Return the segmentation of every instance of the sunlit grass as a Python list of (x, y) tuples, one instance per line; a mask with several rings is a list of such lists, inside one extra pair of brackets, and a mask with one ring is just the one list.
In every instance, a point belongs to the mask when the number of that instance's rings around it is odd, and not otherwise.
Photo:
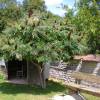
[[(48, 82), (47, 87), (46, 89), (42, 89), (42, 88), (37, 86), (23, 85), (19, 85), (7, 83), (2, 80), (0, 82), (0, 100), (50, 100), (51, 97), (57, 94), (62, 94), (67, 93), (67, 89), (68, 90), (65, 85), (62, 85), (61, 83), (50, 81)], [(82, 94), (88, 99), (86, 100), (100, 100), (100, 98), (86, 94)]]
[(82, 93), (84, 97), (86, 97), (87, 100), (100, 100), (100, 97), (98, 97), (91, 95), (85, 93), (85, 94)]
[(52, 82), (54, 81), (49, 81), (48, 85), (47, 83), (47, 87), (46, 89), (42, 89), (42, 88), (37, 86), (23, 85), (9, 84), (11, 83), (1, 82), (0, 85), (0, 100), (49, 100), (53, 95), (58, 94), (64, 93), (66, 90), (65, 86), (60, 84), (61, 83)]

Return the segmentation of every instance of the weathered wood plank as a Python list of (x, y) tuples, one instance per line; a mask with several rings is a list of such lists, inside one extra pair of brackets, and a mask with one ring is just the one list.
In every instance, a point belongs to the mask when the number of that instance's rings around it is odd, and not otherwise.
[(90, 94), (100, 97), (100, 89), (97, 89), (85, 86), (73, 83), (68, 83), (67, 85), (67, 89), (68, 88), (74, 91), (80, 91)]
[(100, 76), (98, 76), (86, 73), (79, 72), (75, 72), (73, 73), (72, 73), (71, 77), (73, 77), (78, 80), (82, 80), (87, 81), (94, 83), (100, 84)]
[[(96, 96), (100, 97), (100, 89), (90, 87), (78, 84), (71, 82), (67, 83), (63, 83), (65, 86), (66, 84), (67, 89), (69, 89), (68, 93), (70, 94), (77, 93), (82, 91), (82, 92), (90, 94)], [(53, 78), (49, 78), (52, 80), (56, 82), (60, 82), (60, 81)]]

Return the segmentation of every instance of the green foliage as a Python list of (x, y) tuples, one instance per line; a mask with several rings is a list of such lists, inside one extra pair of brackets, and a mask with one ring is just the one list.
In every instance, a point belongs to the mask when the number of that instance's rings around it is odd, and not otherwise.
[(0, 0), (0, 34), (3, 30), (4, 29), (8, 26), (12, 26), (18, 19), (19, 21), (19, 19), (22, 15), (22, 9), (20, 5), (18, 5), (16, 0)]
[[(3, 29), (2, 27), (2, 31), (0, 34), (0, 57), (4, 57), (3, 58), (8, 60), (13, 58), (21, 60), (24, 59), (29, 60), (33, 60), (37, 62), (42, 62), (58, 60), (64, 60), (66, 61), (72, 58), (75, 54), (79, 54), (82, 50), (82, 46), (78, 41), (79, 36), (78, 35), (77, 27), (73, 24), (72, 25), (73, 16), (73, 12), (70, 8), (66, 16), (66, 18), (62, 18), (57, 16), (55, 16), (45, 10), (44, 2), (41, 0), (32, 0), (24, 0), (23, 5), (19, 6), (17, 6), (17, 3), (13, 1), (13, 5), (9, 6), (10, 4), (10, 2), (6, 2), (7, 6), (7, 8), (5, 8), (1, 9), (1, 13), (2, 15), (4, 10), (5, 14), (0, 17), (3, 19), (7, 18), (7, 25), (4, 25), (7, 27), (3, 27), (7, 29)], [(23, 15), (21, 19), (20, 12), (20, 11), (24, 13), (24, 17)], [(16, 13), (17, 9), (19, 14)], [(17, 14), (18, 16), (15, 15)]]
[[(10, 28), (8, 28), (4, 31), (2, 35), (2, 39), (5, 39), (0, 41), (3, 43), (1, 44), (0, 49), (1, 55), (2, 53), (6, 60), (7, 59), (11, 59), (14, 57), (17, 59), (21, 60), (24, 59), (30, 60), (34, 60), (38, 62), (43, 62), (55, 60), (61, 60), (59, 59), (66, 60), (70, 59), (72, 58), (74, 54), (78, 53), (80, 51), (78, 42), (77, 41), (77, 35), (74, 35), (74, 32), (72, 31), (74, 27), (69, 26), (62, 24), (65, 22), (61, 20), (59, 22), (55, 23), (55, 19), (53, 23), (49, 23), (49, 26), (45, 26), (49, 21), (51, 19), (45, 19), (45, 23), (44, 24), (44, 19), (42, 19), (42, 16), (39, 18), (35, 16), (34, 18), (34, 16), (30, 18), (26, 18), (22, 20), (22, 19), (14, 26)], [(26, 21), (23, 21), (24, 20)]]
[(6, 78), (6, 77), (0, 69), (0, 83), (2, 81), (3, 82)]
[[(99, 1), (97, 0), (80, 0), (78, 3), (78, 10), (74, 20), (74, 24), (77, 26), (77, 30), (80, 34), (79, 35), (81, 36), (81, 40), (83, 44), (85, 44), (88, 48), (88, 52), (86, 53), (96, 53), (96, 51), (100, 51), (100, 46), (99, 48), (100, 42), (99, 43), (100, 36), (99, 38), (100, 34), (100, 24), (99, 26), (100, 20), (100, 12), (99, 8), (100, 4), (99, 6)], [(84, 40), (86, 41), (83, 41)], [(85, 42), (87, 43), (84, 43)]]
[(5, 29), (6, 25), (6, 21), (4, 19), (0, 18), (0, 32), (4, 31), (2, 30)]
[(24, 0), (23, 2), (23, 6), (25, 10), (25, 11), (29, 11), (35, 9), (36, 10), (37, 9), (38, 10), (45, 11), (45, 7), (46, 8), (44, 4), (44, 1), (42, 0)]

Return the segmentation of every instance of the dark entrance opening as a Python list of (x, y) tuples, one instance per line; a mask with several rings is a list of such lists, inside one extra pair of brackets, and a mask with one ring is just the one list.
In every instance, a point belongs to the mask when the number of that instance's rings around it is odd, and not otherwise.
[(21, 61), (16, 60), (12, 60), (8, 62), (8, 68), (7, 66), (8, 74), (8, 79), (18, 79), (16, 78), (21, 79), (26, 79), (27, 77), (27, 62), (25, 60)]

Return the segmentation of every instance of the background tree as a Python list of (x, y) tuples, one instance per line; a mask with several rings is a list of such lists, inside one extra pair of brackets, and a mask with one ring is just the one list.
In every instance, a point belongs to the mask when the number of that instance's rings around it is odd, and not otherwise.
[(0, 33), (5, 27), (10, 26), (12, 26), (15, 22), (19, 20), (19, 19), (22, 15), (21, 10), (21, 6), (19, 5), (18, 4), (16, 0), (0, 0)]
[[(99, 8), (100, 10), (100, 5), (99, 0), (79, 0), (79, 2), (77, 4), (77, 13), (76, 13), (74, 21), (73, 21), (76, 26), (77, 26), (77, 30), (79, 31), (81, 38), (81, 42), (84, 44), (88, 47), (88, 52), (86, 53), (96, 53), (97, 50), (99, 54), (100, 52), (100, 46), (99, 48), (100, 43), (99, 38), (100, 40), (100, 32), (99, 28), (100, 30), (100, 24), (99, 26), (100, 20), (100, 12)], [(86, 41), (86, 43), (83, 43), (84, 42)]]

